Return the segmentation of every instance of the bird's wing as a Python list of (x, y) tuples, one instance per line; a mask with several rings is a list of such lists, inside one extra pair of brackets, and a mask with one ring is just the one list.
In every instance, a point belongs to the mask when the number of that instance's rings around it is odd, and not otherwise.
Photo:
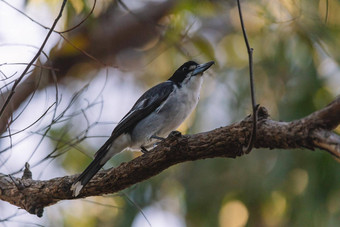
[(115, 128), (112, 133), (110, 137), (106, 142), (97, 152), (94, 156), (101, 156), (105, 154), (112, 143), (117, 137), (124, 133), (131, 132), (137, 123), (146, 117), (151, 113), (157, 109), (168, 97), (173, 91), (176, 85), (171, 81), (167, 81), (153, 87), (147, 91), (139, 98), (131, 109), (122, 119)]

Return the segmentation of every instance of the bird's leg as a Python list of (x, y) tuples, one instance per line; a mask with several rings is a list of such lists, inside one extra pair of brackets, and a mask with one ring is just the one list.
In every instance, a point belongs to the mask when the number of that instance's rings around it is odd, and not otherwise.
[(152, 139), (156, 139), (162, 141), (166, 140), (165, 139), (165, 138), (154, 135), (153, 135), (149, 138)]
[(157, 142), (153, 144), (153, 147), (155, 147), (159, 145), (159, 143), (164, 141), (165, 139), (165, 138), (154, 135), (153, 135), (149, 138), (151, 139), (155, 139), (160, 141), (161, 142)]
[[(163, 141), (166, 139), (155, 135), (153, 135), (149, 138), (151, 139), (155, 139), (158, 140)], [(148, 150), (143, 146), (139, 147), (141, 148), (141, 152), (144, 154), (148, 153), (150, 151)], [(160, 143), (158, 142), (154, 144), (154, 147), (158, 145)]]
[(148, 150), (143, 146), (139, 147), (141, 148), (141, 152), (144, 154), (148, 153), (150, 151)]

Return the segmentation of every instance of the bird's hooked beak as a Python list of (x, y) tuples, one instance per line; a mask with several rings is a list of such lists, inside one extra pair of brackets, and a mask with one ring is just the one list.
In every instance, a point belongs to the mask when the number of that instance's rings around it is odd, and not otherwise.
[(193, 70), (192, 76), (194, 76), (200, 74), (201, 74), (209, 68), (214, 64), (214, 61), (211, 61), (209, 62), (197, 65), (196, 69)]

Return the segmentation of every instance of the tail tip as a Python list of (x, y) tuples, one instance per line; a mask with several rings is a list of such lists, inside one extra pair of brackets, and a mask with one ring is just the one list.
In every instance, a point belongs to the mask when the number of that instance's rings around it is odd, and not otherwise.
[(75, 182), (77, 183), (72, 184), (71, 189), (72, 192), (73, 190), (73, 196), (76, 197), (79, 195), (81, 190), (82, 190), (83, 186), (80, 181)]

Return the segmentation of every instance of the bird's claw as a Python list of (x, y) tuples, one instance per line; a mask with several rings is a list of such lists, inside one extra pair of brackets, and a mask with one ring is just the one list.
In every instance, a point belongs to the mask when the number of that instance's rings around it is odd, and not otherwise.
[(145, 148), (146, 147), (141, 146), (141, 152), (144, 154), (148, 153), (150, 151)]

